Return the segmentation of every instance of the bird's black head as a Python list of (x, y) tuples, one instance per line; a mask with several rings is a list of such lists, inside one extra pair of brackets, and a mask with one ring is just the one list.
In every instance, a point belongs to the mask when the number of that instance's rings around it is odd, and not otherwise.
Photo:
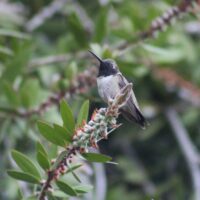
[(98, 77), (104, 76), (105, 77), (110, 75), (114, 75), (118, 73), (119, 71), (119, 70), (115, 61), (111, 59), (107, 59), (103, 60), (93, 53), (94, 52), (89, 51), (100, 63)]

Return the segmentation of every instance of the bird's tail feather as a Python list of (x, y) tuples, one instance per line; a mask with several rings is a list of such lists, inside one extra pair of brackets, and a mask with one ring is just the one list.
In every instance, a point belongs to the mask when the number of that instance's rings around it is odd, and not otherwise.
[(139, 124), (142, 128), (145, 128), (146, 127), (148, 123), (140, 111), (136, 108), (135, 110), (136, 112), (136, 116), (134, 116), (129, 112), (125, 110), (120, 110), (120, 111), (125, 119), (126, 119), (131, 122), (135, 122)]

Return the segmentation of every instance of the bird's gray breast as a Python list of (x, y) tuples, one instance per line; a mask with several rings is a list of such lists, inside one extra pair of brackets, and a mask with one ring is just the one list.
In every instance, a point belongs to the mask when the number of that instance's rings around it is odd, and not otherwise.
[(104, 101), (107, 102), (111, 98), (113, 99), (120, 90), (119, 83), (119, 81), (118, 76), (114, 75), (110, 75), (110, 76), (103, 77), (99, 77), (97, 78), (97, 82), (98, 90), (99, 94)]

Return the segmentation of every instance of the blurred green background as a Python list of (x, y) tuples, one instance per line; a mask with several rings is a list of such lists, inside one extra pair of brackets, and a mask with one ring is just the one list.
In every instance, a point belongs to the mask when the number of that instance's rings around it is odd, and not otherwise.
[[(141, 108), (150, 124), (145, 131), (135, 124), (131, 124), (120, 117), (118, 121), (124, 124), (112, 134), (107, 141), (100, 141), (100, 151), (111, 156), (119, 165), (105, 165), (105, 172), (101, 166), (86, 165), (84, 175), (86, 180), (95, 186), (96, 192), (91, 196), (83, 197), (87, 199), (127, 200), (166, 199), (186, 200), (194, 198), (196, 193), (193, 185), (194, 179), (192, 170), (189, 166), (195, 166), (199, 163), (189, 163), (191, 160), (185, 156), (190, 149), (189, 141), (198, 158), (198, 148), (200, 148), (200, 114), (199, 110), (200, 104), (200, 20), (199, 9), (196, 5), (180, 19), (176, 19), (164, 32), (160, 32), (156, 38), (152, 38), (140, 43), (134, 41), (137, 34), (146, 30), (150, 27), (152, 21), (172, 6), (177, 4), (181, 1), (163, 0), (98, 0), (81, 0), (77, 1), (67, 0), (31, 0), (0, 0), (0, 7), (0, 199), (12, 200), (19, 199), (19, 189), (26, 195), (31, 194), (32, 188), (28, 185), (8, 177), (5, 169), (16, 167), (10, 156), (11, 149), (17, 149), (35, 160), (35, 144), (37, 140), (41, 140), (36, 124), (38, 119), (60, 123), (61, 119), (57, 102), (45, 106), (49, 109), (43, 109), (39, 106), (50, 97), (68, 90), (79, 80), (78, 75), (86, 70), (97, 68), (97, 64), (88, 52), (88, 48), (105, 58), (111, 57), (116, 60), (124, 76), (133, 83), (134, 90)], [(83, 92), (70, 91), (74, 95), (67, 96), (67, 100), (73, 109), (75, 116), (78, 112), (81, 104), (85, 99), (90, 99), (90, 114), (94, 109), (106, 106), (99, 97), (96, 86), (88, 85)], [(185, 129), (186, 143), (181, 143), (173, 124), (173, 116), (179, 121), (178, 125)], [(33, 111), (41, 108), (41, 113), (22, 115), (28, 111)], [(125, 41), (131, 42), (124, 50), (118, 48)], [(91, 78), (96, 75), (89, 70)], [(53, 147), (48, 150), (55, 152)]]

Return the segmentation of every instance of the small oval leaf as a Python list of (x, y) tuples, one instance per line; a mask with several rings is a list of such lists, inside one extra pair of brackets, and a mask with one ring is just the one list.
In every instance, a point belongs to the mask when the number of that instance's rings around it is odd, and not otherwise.
[(67, 144), (72, 141), (72, 136), (71, 136), (69, 131), (65, 128), (57, 124), (52, 125), (54, 126), (54, 129), (58, 137), (60, 137), (64, 142), (65, 140), (66, 145)]
[(13, 158), (14, 159), (16, 163), (22, 171), (29, 173), (35, 176), (36, 177), (40, 178), (40, 174), (38, 170), (32, 161), (27, 157), (23, 154), (15, 150), (14, 149), (11, 153)]
[(26, 39), (26, 40), (31, 38), (30, 35), (27, 34), (22, 32), (12, 30), (2, 29), (1, 27), (0, 32), (0, 36), (8, 36), (21, 39)]
[(70, 107), (65, 100), (62, 100), (60, 104), (60, 109), (61, 115), (63, 122), (63, 124), (67, 130), (68, 130), (71, 135), (73, 134), (75, 127), (75, 122), (74, 117), (72, 111)]
[(47, 158), (43, 153), (39, 152), (37, 152), (37, 160), (39, 164), (45, 171), (49, 169), (50, 168), (50, 164)]
[(19, 104), (19, 95), (17, 95), (16, 91), (13, 89), (11, 84), (6, 81), (3, 81), (2, 84), (2, 89), (9, 103), (13, 106), (18, 106)]
[(60, 190), (67, 194), (71, 196), (77, 196), (77, 194), (75, 190), (70, 186), (68, 184), (61, 181), (57, 181), (56, 183)]
[(79, 164), (72, 166), (67, 170), (66, 174), (76, 170), (76, 169), (80, 168), (83, 164)]
[(38, 141), (36, 144), (36, 148), (37, 152), (40, 152), (46, 156), (48, 156), (48, 155), (45, 149), (42, 144)]
[(41, 121), (39, 121), (38, 124), (38, 128), (43, 137), (45, 138), (52, 143), (60, 146), (65, 147), (65, 143), (61, 138), (57, 136), (54, 129), (48, 124)]
[(23, 181), (35, 184), (39, 184), (40, 183), (40, 179), (39, 179), (36, 177), (28, 173), (18, 171), (12, 170), (8, 170), (7, 172), (9, 176), (11, 176), (13, 178)]
[(70, 164), (69, 162), (68, 165), (68, 172), (71, 172), (74, 178), (80, 183), (81, 183), (81, 181), (79, 177), (78, 177), (74, 171), (74, 170), (78, 168), (77, 166), (77, 168), (73, 168), (73, 170)]
[(90, 192), (93, 188), (93, 186), (89, 185), (78, 185), (80, 186), (76, 186), (72, 188), (78, 193), (85, 193)]
[(77, 174), (73, 171), (71, 172), (74, 178), (80, 183), (81, 183), (81, 180)]
[(91, 162), (107, 162), (113, 159), (109, 156), (103, 154), (93, 153), (85, 153), (81, 155), (87, 160)]
[(82, 104), (78, 117), (77, 122), (77, 126), (78, 126), (82, 125), (83, 121), (87, 121), (89, 110), (89, 100), (87, 100)]
[(74, 37), (76, 42), (79, 46), (80, 47), (87, 47), (88, 45), (87, 38), (87, 34), (85, 30), (81, 21), (78, 16), (74, 11), (72, 14), (68, 16), (68, 23), (70, 30), (72, 33), (73, 37)]
[(101, 43), (102, 41), (105, 37), (107, 32), (108, 22), (108, 11), (107, 7), (103, 7), (99, 13), (98, 12), (97, 20), (95, 24), (95, 28), (94, 41), (98, 43)]

